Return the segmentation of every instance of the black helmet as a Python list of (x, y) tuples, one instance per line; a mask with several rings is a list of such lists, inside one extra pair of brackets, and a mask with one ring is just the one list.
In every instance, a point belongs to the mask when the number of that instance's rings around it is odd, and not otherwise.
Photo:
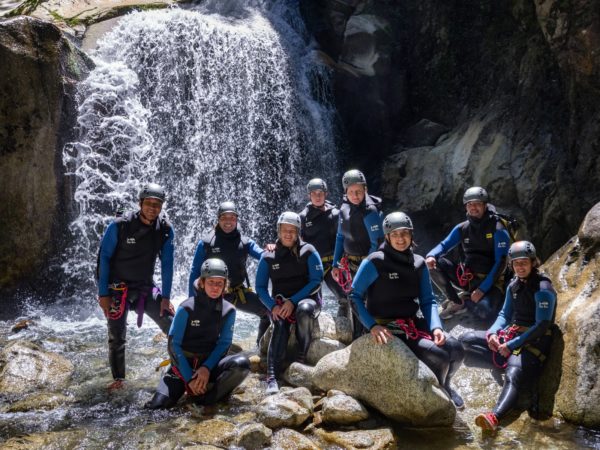
[(165, 191), (163, 187), (155, 183), (146, 183), (141, 189), (139, 193), (139, 200), (141, 201), (147, 198), (154, 198), (160, 200), (161, 202), (165, 202), (166, 196)]
[(411, 220), (409, 216), (402, 212), (393, 212), (386, 216), (383, 222), (383, 230), (385, 235), (387, 235), (395, 230), (404, 229), (413, 230), (413, 225)]
[(228, 279), (228, 269), (226, 264), (223, 260), (216, 258), (209, 258), (203, 262), (201, 268), (201, 272), (200, 277), (205, 278), (218, 277)]
[(477, 201), (485, 203), (489, 203), (489, 196), (486, 190), (482, 187), (474, 186), (476, 187), (471, 187), (466, 190), (463, 196), (463, 204), (465, 205), (469, 202), (473, 201)]
[(360, 184), (367, 185), (366, 179), (364, 175), (360, 170), (353, 169), (344, 173), (342, 180), (344, 190), (346, 190), (350, 185), (355, 184)]
[(511, 261), (518, 259), (529, 259), (534, 260), (537, 258), (535, 246), (531, 242), (527, 241), (519, 241), (512, 244), (509, 249), (508, 256)]
[(327, 185), (325, 181), (319, 178), (313, 178), (308, 182), (307, 189), (308, 193), (310, 193), (313, 191), (320, 190), (324, 192), (327, 192)]
[(296, 212), (287, 211), (282, 213), (279, 217), (277, 221), (277, 229), (279, 230), (281, 224), (289, 224), (294, 226), (300, 230), (301, 226), (301, 222), (300, 217)]
[(229, 201), (225, 201), (220, 204), (218, 210), (218, 216), (219, 218), (222, 214), (229, 213), (235, 214), (237, 216), (239, 215), (237, 211), (236, 205), (233, 202)]

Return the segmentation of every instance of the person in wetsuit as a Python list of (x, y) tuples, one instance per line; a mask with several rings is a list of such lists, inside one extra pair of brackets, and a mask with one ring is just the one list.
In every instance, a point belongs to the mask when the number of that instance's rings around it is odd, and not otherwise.
[(493, 325), (486, 331), (473, 331), (465, 333), (459, 338), (466, 350), (468, 365), (481, 365), (505, 370), (504, 384), (499, 398), (493, 410), (476, 416), (476, 424), (485, 430), (496, 430), (499, 422), (517, 403), (520, 390), (527, 384), (539, 378), (543, 364), (550, 352), (552, 339), (552, 326), (555, 317), (557, 296), (550, 279), (539, 273), (538, 269), (539, 263), (533, 243), (526, 241), (518, 241), (511, 245), (508, 255), (509, 262), (515, 274), (508, 286), (503, 307)]
[(196, 249), (190, 272), (188, 290), (190, 298), (195, 295), (194, 282), (199, 276), (201, 267), (204, 261), (209, 258), (219, 258), (225, 262), (229, 270), (229, 287), (224, 299), (235, 305), (237, 309), (258, 316), (260, 320), (258, 329), (257, 346), (270, 324), (270, 318), (267, 310), (249, 284), (246, 264), (248, 256), (258, 260), (264, 251), (251, 239), (241, 233), (238, 224), (238, 210), (233, 202), (227, 201), (220, 204), (217, 215), (217, 224), (207, 235), (203, 236)]
[[(320, 256), (314, 247), (300, 239), (301, 220), (298, 214), (289, 211), (281, 214), (277, 222), (278, 238), (275, 244), (275, 250), (263, 253), (256, 273), (256, 289), (261, 300), (271, 313), (274, 328), (267, 354), (267, 393), (271, 394), (279, 391), (278, 379), (283, 369), (283, 364), (286, 358), (287, 346), (291, 325), (294, 321), (299, 350), (295, 360), (305, 364), (308, 349), (311, 341), (314, 322), (321, 310), (321, 300), (320, 289), (323, 278), (323, 268)], [(272, 292), (268, 291), (269, 279), (272, 284)]]
[(321, 257), (323, 265), (325, 284), (338, 300), (338, 316), (348, 317), (349, 312), (346, 294), (337, 281), (332, 278), (332, 264), (337, 232), (339, 211), (335, 205), (327, 200), (328, 190), (326, 182), (318, 177), (309, 181), (307, 187), (309, 201), (305, 207), (299, 214), (301, 221), (301, 237), (303, 241), (313, 245)]
[[(463, 348), (459, 341), (445, 333), (439, 318), (428, 270), (423, 258), (413, 252), (413, 225), (411, 220), (404, 212), (393, 212), (385, 217), (383, 224), (385, 240), (378, 251), (370, 254), (361, 264), (352, 283), (351, 299), (362, 323), (378, 344), (386, 344), (395, 336), (401, 339), (415, 355), (433, 371), (439, 382), (445, 389), (457, 408), (464, 408), (464, 403), (461, 397), (450, 385), (451, 378), (458, 369), (464, 358)], [(420, 309), (423, 317), (416, 316)]]
[(191, 396), (197, 404), (204, 405), (214, 404), (227, 396), (245, 379), (250, 369), (249, 359), (241, 354), (225, 356), (232, 342), (236, 313), (235, 307), (224, 298), (228, 282), (228, 268), (221, 259), (211, 258), (205, 260), (201, 267), (200, 277), (195, 281), (195, 295), (182, 303), (178, 308), (169, 331), (168, 344), (171, 365), (160, 382), (157, 391), (145, 407), (151, 409), (168, 408), (174, 406), (185, 393)]
[[(464, 192), (463, 201), (467, 214), (467, 220), (456, 225), (445, 239), (427, 254), (426, 263), (431, 272), (432, 281), (446, 294), (448, 299), (439, 317), (446, 319), (471, 309), (477, 318), (492, 321), (502, 304), (504, 286), (503, 271), (510, 242), (509, 233), (495, 214), (495, 209), (489, 202), (489, 196), (486, 190), (480, 187), (471, 187)], [(459, 246), (462, 261), (457, 264), (445, 256), (451, 250)], [(460, 298), (454, 286), (461, 286), (465, 293)]]
[[(381, 199), (372, 195), (368, 194), (366, 179), (361, 171), (353, 169), (348, 171), (343, 175), (342, 182), (345, 194), (340, 208), (333, 262), (332, 277), (349, 292), (352, 278), (355, 274), (362, 260), (377, 250), (384, 238), (382, 228)], [(354, 310), (353, 319), (353, 338), (355, 339), (365, 333), (365, 332)]]
[[(139, 192), (139, 211), (125, 214), (114, 221), (108, 226), (102, 238), (98, 259), (98, 302), (107, 318), (108, 332), (109, 359), (113, 380), (108, 386), (109, 391), (123, 388), (126, 373), (125, 356), (127, 318), (129, 309), (135, 310), (138, 315), (137, 326), (141, 327), (144, 314), (148, 315), (166, 334), (169, 330), (174, 310), (169, 300), (173, 277), (174, 233), (173, 228), (161, 212), (166, 197), (164, 189), (156, 183), (147, 183)], [(153, 283), (155, 261), (159, 256), (161, 264), (162, 293)]]

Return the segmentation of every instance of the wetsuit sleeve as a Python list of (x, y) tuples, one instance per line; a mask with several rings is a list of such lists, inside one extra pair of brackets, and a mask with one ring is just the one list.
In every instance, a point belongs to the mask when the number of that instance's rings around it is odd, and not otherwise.
[(446, 253), (458, 245), (461, 241), (461, 233), (460, 229), (462, 224), (457, 224), (452, 230), (447, 237), (429, 252), (426, 256), (426, 258), (431, 257), (437, 258), (439, 256)]
[(478, 287), (484, 293), (488, 292), (493, 285), (501, 271), (506, 261), (506, 257), (510, 246), (510, 238), (506, 229), (503, 228), (496, 231), (494, 235), (494, 246), (495, 262), (492, 268), (485, 278)]
[(118, 242), (118, 223), (112, 222), (107, 228), (101, 241), (99, 260), (99, 268), (98, 291), (99, 296), (109, 296), (109, 291), (108, 286), (110, 274), (110, 261), (115, 252)]
[(550, 289), (541, 289), (535, 293), (534, 298), (536, 306), (535, 324), (522, 334), (513, 339), (507, 343), (507, 347), (512, 350), (513, 350), (522, 346), (528, 342), (533, 341), (544, 335), (551, 324), (556, 302), (556, 294), (550, 284)]
[(172, 227), (170, 227), (168, 240), (166, 240), (161, 249), (161, 293), (164, 298), (170, 298), (171, 294), (173, 276), (174, 266), (174, 231)]
[(270, 312), (276, 304), (275, 300), (271, 297), (268, 291), (269, 274), (269, 270), (268, 263), (261, 256), (257, 269), (255, 283), (256, 291), (261, 301)]
[(425, 264), (421, 272), (419, 300), (420, 308), (431, 332), (436, 329), (444, 330), (439, 317), (437, 304), (433, 292), (429, 271)]
[(177, 368), (186, 382), (190, 381), (193, 375), (193, 371), (184, 354), (182, 346), (189, 315), (187, 310), (180, 306), (177, 310), (170, 327), (168, 344), (170, 357), (173, 365)]
[(323, 279), (323, 267), (320, 255), (315, 251), (308, 256), (307, 261), (309, 272), (309, 281), (302, 289), (291, 296), (290, 299), (295, 306), (302, 300), (308, 297), (317, 290)]
[(512, 297), (510, 287), (506, 289), (505, 300), (502, 308), (498, 315), (497, 319), (487, 331), (486, 335), (497, 334), (499, 330), (504, 329), (507, 325), (511, 319), (513, 314)]
[(188, 294), (191, 298), (196, 295), (195, 289), (193, 283), (200, 275), (201, 270), (201, 266), (205, 259), (204, 242), (201, 240), (198, 245), (195, 252), (191, 268), (190, 273), (188, 284)]
[(232, 343), (236, 312), (234, 308), (228, 313), (226, 314), (225, 319), (222, 324), (218, 340), (217, 341), (215, 347), (208, 357), (202, 365), (211, 371), (225, 354), (228, 350)]
[(332, 262), (333, 267), (339, 267), (339, 262), (343, 255), (344, 249), (344, 236), (342, 230), (340, 218), (338, 215), (338, 225), (335, 243), (333, 263)]
[(377, 324), (375, 320), (367, 310), (365, 304), (366, 293), (369, 286), (375, 282), (379, 275), (373, 263), (367, 259), (364, 259), (361, 263), (352, 283), (352, 289), (349, 295), (349, 297), (355, 306), (360, 322), (369, 330)]
[(254, 240), (250, 239), (248, 241), (247, 248), (248, 254), (253, 258), (257, 260), (259, 260), (261, 256), (264, 251)]
[(364, 217), (363, 221), (369, 236), (370, 242), (369, 254), (375, 252), (384, 238), (382, 227), (382, 219), (381, 214), (377, 211), (372, 211)]

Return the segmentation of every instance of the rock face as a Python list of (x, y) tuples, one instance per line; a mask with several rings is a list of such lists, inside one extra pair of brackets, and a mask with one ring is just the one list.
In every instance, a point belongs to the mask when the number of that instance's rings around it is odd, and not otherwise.
[[(556, 319), (563, 333), (564, 347), (562, 354), (562, 374), (558, 391), (556, 396), (555, 409), (568, 420), (578, 424), (596, 428), (600, 426), (600, 388), (598, 367), (600, 367), (600, 332), (598, 328), (600, 321), (600, 291), (597, 286), (600, 275), (600, 203), (593, 207), (585, 218), (578, 235), (559, 250), (544, 264), (543, 269), (551, 278), (558, 293), (558, 303)], [(560, 364), (553, 371), (559, 373)], [(552, 358), (547, 364), (553, 364)]]
[[(545, 259), (573, 235), (586, 212), (600, 197), (600, 157), (597, 150), (600, 137), (600, 12), (595, 1), (584, 0), (563, 3), (559, 0), (449, 3), (412, 0), (403, 2), (375, 1), (304, 0), (305, 17), (333, 66), (336, 105), (345, 128), (350, 155), (345, 155), (348, 163), (366, 168), (373, 192), (382, 191), (386, 205), (408, 212), (417, 226), (417, 237), (425, 252), (464, 217), (460, 200), (464, 189), (470, 185), (485, 185), (499, 209), (517, 216), (523, 224), (522, 236), (532, 239)], [(414, 131), (425, 120), (450, 130), (446, 138), (439, 142)], [(406, 154), (394, 155), (381, 166), (382, 158), (406, 150)]]
[(433, 373), (421, 362), (411, 352), (400, 340), (396, 339), (386, 345), (378, 345), (373, 342), (371, 336), (363, 336), (347, 348), (327, 355), (316, 365), (313, 377), (313, 384), (322, 390), (338, 389), (353, 397), (366, 403), (393, 420), (414, 425), (441, 426), (452, 425), (456, 412), (454, 407), (445, 392), (439, 386)]
[(60, 237), (64, 235), (64, 219), (67, 194), (62, 175), (62, 146), (72, 135), (74, 116), (74, 83), (85, 76), (89, 62), (61, 33), (55, 25), (27, 17), (19, 17), (0, 22), (0, 133), (0, 190), (3, 200), (0, 204), (0, 232), (3, 237), (0, 247), (0, 293), (12, 288), (22, 279), (39, 275), (39, 271), (47, 256), (60, 245)]
[(66, 387), (74, 369), (73, 364), (63, 357), (54, 353), (46, 352), (36, 345), (26, 341), (14, 341), (7, 345), (0, 354), (0, 392), (7, 394), (21, 394), (35, 390), (54, 390)]

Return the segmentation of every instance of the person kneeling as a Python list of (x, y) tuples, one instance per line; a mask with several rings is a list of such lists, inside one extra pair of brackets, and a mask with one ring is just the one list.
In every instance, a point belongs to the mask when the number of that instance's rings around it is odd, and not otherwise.
[(484, 430), (496, 430), (499, 422), (517, 403), (519, 394), (524, 384), (539, 378), (544, 361), (549, 354), (552, 340), (551, 326), (554, 321), (556, 302), (556, 294), (549, 279), (538, 273), (539, 262), (533, 244), (527, 241), (518, 241), (510, 247), (508, 255), (510, 264), (515, 274), (507, 289), (504, 305), (493, 325), (486, 332), (482, 331), (467, 332), (460, 338), (468, 355), (488, 366), (506, 370), (504, 384), (499, 398), (492, 411), (478, 415), (475, 420), (476, 424)]
[(176, 313), (169, 331), (168, 344), (171, 366), (161, 381), (154, 396), (145, 406), (152, 409), (173, 407), (185, 393), (193, 397), (197, 404), (207, 405), (215, 403), (228, 395), (245, 379), (250, 369), (249, 359), (242, 355), (225, 356), (232, 342), (236, 312), (234, 306), (222, 299), (227, 287), (228, 272), (226, 264), (221, 259), (208, 259), (201, 265), (201, 275), (196, 281), (197, 294), (182, 303)]
[[(401, 339), (415, 355), (431, 369), (458, 409), (463, 408), (464, 403), (460, 395), (450, 387), (450, 379), (458, 369), (464, 358), (464, 351), (461, 344), (454, 338), (445, 334), (442, 327), (433, 293), (428, 269), (422, 257), (413, 253), (413, 225), (411, 220), (405, 213), (395, 212), (387, 215), (383, 222), (385, 241), (377, 252), (371, 254), (361, 264), (353, 282), (350, 297), (354, 304), (360, 320), (378, 344), (386, 344), (395, 336)], [(424, 318), (416, 317), (420, 308)]]

